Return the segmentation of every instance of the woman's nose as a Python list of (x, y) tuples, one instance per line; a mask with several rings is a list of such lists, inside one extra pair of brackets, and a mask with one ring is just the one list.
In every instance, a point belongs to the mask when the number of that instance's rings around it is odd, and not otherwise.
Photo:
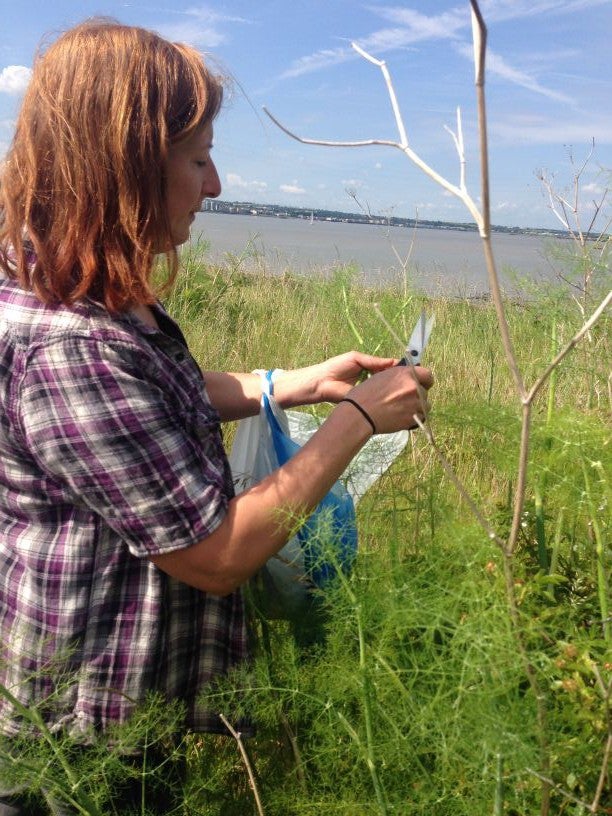
[(218, 173), (214, 163), (211, 158), (207, 166), (208, 172), (204, 180), (203, 191), (204, 197), (209, 198), (215, 198), (219, 196), (222, 188)]

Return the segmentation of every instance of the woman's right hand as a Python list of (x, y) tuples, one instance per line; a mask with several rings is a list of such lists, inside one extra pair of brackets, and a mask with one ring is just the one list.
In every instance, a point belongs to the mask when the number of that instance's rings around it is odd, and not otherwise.
[(358, 403), (367, 413), (375, 424), (377, 433), (389, 433), (416, 427), (415, 414), (422, 423), (430, 410), (427, 395), (433, 384), (433, 376), (429, 369), (419, 366), (393, 366), (372, 376), (352, 389), (346, 396)]

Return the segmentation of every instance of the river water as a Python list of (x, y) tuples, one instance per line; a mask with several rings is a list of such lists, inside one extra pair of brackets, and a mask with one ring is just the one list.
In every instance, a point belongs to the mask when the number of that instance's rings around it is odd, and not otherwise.
[[(289, 270), (301, 274), (331, 270), (339, 265), (353, 263), (359, 270), (366, 285), (381, 285), (403, 281), (404, 269), (411, 288), (434, 294), (478, 296), (488, 292), (487, 273), (480, 239), (477, 233), (459, 230), (395, 227), (298, 219), (202, 212), (197, 214), (192, 230), (192, 240), (202, 238), (210, 242), (210, 258), (221, 261), (228, 253), (245, 256), (242, 264), (245, 269), (264, 269), (273, 273)], [(541, 282), (556, 280), (556, 269), (550, 260), (549, 250), (554, 239), (528, 235), (493, 233), (492, 242), (501, 283), (507, 294), (519, 294), (524, 291), (517, 278)], [(557, 239), (554, 243), (568, 243)]]

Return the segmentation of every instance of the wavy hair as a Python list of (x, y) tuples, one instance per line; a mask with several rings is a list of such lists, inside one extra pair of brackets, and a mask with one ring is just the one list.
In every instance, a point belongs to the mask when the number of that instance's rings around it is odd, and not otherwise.
[(188, 137), (196, 128), (212, 121), (221, 107), (223, 92), (222, 78), (210, 72), (199, 52), (188, 46), (170, 42), (145, 29), (122, 25), (109, 19), (93, 19), (68, 31), (35, 58), (32, 76), (17, 121), (14, 137), (0, 172), (0, 266), (24, 288), (34, 291), (45, 303), (70, 303), (88, 296), (100, 301), (113, 313), (155, 300), (151, 279), (154, 255), (166, 252), (170, 285), (179, 265), (166, 212), (164, 170), (170, 145)]

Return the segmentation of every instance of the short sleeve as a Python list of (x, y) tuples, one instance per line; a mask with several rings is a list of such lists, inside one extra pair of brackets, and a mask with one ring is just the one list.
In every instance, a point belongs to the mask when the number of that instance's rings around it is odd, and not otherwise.
[(195, 363), (189, 358), (193, 370), (185, 372), (184, 353), (182, 366), (151, 348), (151, 352), (121, 340), (105, 341), (85, 335), (61, 337), (31, 350), (22, 378), (19, 399), (20, 432), (42, 475), (42, 488), (56, 495), (60, 513), (62, 501), (87, 507), (125, 541), (134, 556), (145, 557), (187, 547), (213, 532), (226, 515), (228, 498), (226, 460), (220, 433), (218, 414), (209, 403), (203, 381), (194, 374)]

